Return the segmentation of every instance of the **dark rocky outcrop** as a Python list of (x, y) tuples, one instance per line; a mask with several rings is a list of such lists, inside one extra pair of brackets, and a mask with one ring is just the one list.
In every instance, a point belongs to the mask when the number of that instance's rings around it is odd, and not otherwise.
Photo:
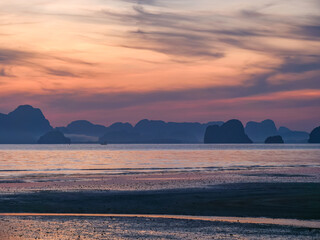
[(27, 144), (32, 143), (36, 143), (38, 138), (45, 133), (53, 129), (52, 128), (48, 120), (44, 116), (40, 109), (31, 107), (30, 105), (23, 105), (8, 114), (0, 114), (0, 143), (17, 144), (21, 144), (25, 143)]
[(310, 133), (310, 136), (308, 142), (311, 143), (320, 143), (320, 126), (316, 128)]
[(57, 130), (53, 130), (55, 131), (51, 131), (40, 137), (38, 141), (36, 142), (39, 144), (70, 144), (71, 142), (71, 140), (69, 138), (65, 137), (63, 133)]
[(220, 144), (227, 143), (252, 143), (251, 139), (245, 134), (243, 125), (242, 124), (239, 120), (234, 119), (225, 123), (221, 126), (215, 125), (208, 126), (206, 130), (204, 139), (204, 143), (222, 143)]
[(266, 144), (280, 144), (284, 143), (284, 142), (281, 136), (279, 135), (275, 136), (272, 136), (268, 137), (265, 141)]
[(267, 137), (272, 136), (278, 135), (278, 133), (277, 129), (273, 120), (268, 119), (261, 122), (257, 122), (251, 121), (246, 124), (245, 131), (249, 138), (253, 140), (253, 142), (261, 142), (262, 144)]

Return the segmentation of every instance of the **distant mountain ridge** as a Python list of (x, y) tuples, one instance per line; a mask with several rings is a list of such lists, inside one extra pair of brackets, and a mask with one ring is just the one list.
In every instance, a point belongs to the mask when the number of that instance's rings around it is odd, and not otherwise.
[(293, 131), (288, 128), (281, 126), (278, 131), (279, 135), (283, 138), (286, 143), (306, 143), (309, 137), (309, 133), (302, 131)]
[[(85, 142), (94, 137), (99, 137), (96, 141), (112, 143), (202, 143), (205, 130), (207, 126), (214, 124), (223, 125), (221, 121), (205, 123), (206, 124), (196, 123), (186, 123), (166, 122), (158, 120), (153, 120), (143, 119), (134, 126), (129, 123), (124, 123), (118, 122), (107, 127), (100, 125), (93, 124), (87, 121), (75, 121), (71, 123), (66, 127), (60, 127), (56, 128), (74, 141)], [(87, 135), (87, 138), (83, 137)]]
[(106, 131), (107, 128), (105, 126), (101, 125), (94, 124), (88, 121), (84, 120), (78, 120), (72, 122), (65, 127), (57, 127), (59, 128), (56, 128), (65, 134), (76, 134), (92, 136), (98, 137), (101, 136), (102, 133)]
[[(86, 120), (79, 120), (72, 122), (64, 127), (55, 127), (74, 143), (95, 143), (99, 142), (116, 143), (203, 143), (205, 132), (208, 126), (214, 125), (221, 126), (225, 123), (220, 121), (204, 123), (192, 122), (167, 122), (159, 120), (153, 120), (143, 119), (135, 125), (128, 123), (117, 122), (107, 127), (102, 125), (92, 123)], [(16, 144), (29, 143), (36, 143), (40, 137), (53, 130), (49, 122), (45, 117), (40, 109), (27, 105), (21, 105), (11, 112), (7, 114), (0, 113), (0, 143)], [(277, 128), (275, 124), (272, 120), (268, 119), (261, 122), (257, 122), (251, 121), (247, 123), (244, 129), (246, 135), (254, 142), (259, 143), (263, 143), (268, 137), (280, 135), (283, 139), (285, 143), (306, 143), (309, 138), (309, 133), (301, 131), (293, 131), (288, 128), (284, 127)]]

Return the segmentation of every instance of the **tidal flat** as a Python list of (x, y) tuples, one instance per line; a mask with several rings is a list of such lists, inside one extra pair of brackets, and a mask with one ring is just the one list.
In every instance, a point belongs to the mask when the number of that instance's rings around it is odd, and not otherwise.
[[(221, 175), (210, 172), (197, 172), (120, 175), (110, 176), (101, 181), (101, 176), (96, 176), (32, 177), (26, 182), (20, 181), (0, 183), (2, 191), (0, 197), (0, 213), (25, 213), (25, 215), (0, 215), (0, 238), (5, 239), (161, 239), (312, 239), (318, 239), (320, 235), (320, 184), (315, 176), (316, 172), (301, 174), (289, 174), (278, 177), (271, 174), (265, 174), (266, 170), (260, 171), (247, 170), (235, 173), (231, 171)], [(280, 218), (289, 222), (293, 219), (298, 219), (302, 221), (296, 226), (276, 221)], [(205, 216), (221, 216), (222, 220), (207, 221)], [(243, 217), (254, 218), (259, 220), (247, 222), (240, 221)], [(224, 216), (236, 217), (237, 221), (225, 221)], [(127, 214), (146, 214), (142, 217), (126, 217)], [(199, 219), (183, 219), (184, 216), (195, 216)], [(68, 215), (69, 213), (82, 214), (90, 214), (81, 216)], [(182, 219), (173, 218), (167, 215), (179, 215)], [(62, 216), (49, 216), (53, 213), (62, 213)], [(97, 216), (104, 213), (115, 216)], [(238, 181), (245, 177), (247, 182)], [(43, 213), (39, 217), (33, 213)], [(152, 214), (156, 217), (147, 216)], [(237, 173), (239, 178), (235, 177)]]
[[(0, 175), (0, 239), (213, 239), (318, 239), (320, 222), (320, 180), (319, 149), (302, 149), (291, 150), (292, 146), (287, 146), (283, 149), (262, 149), (259, 145), (253, 148), (241, 147), (212, 150), (203, 150), (194, 145), (195, 150), (189, 150), (190, 146), (184, 146), (184, 150), (178, 149), (169, 150), (159, 145), (156, 150), (140, 149), (118, 150), (63, 150), (30, 149), (26, 146), (18, 147), (23, 150), (7, 150), (2, 153), (6, 156), (14, 156), (19, 160), (17, 164), (2, 162), (3, 169)], [(60, 162), (53, 161), (57, 156), (72, 167), (60, 168)], [(121, 168), (111, 168), (119, 159), (125, 163)], [(33, 163), (28, 165), (19, 164), (27, 161)], [(74, 164), (81, 162), (81, 167)]]
[(213, 185), (200, 188), (183, 188), (175, 189), (124, 191), (92, 191), (88, 190), (78, 191), (39, 191), (23, 193), (5, 194), (0, 196), (0, 212), (5, 213), (100, 213), (131, 214), (161, 214), (184, 215), (207, 216), (228, 216), (251, 217), (286, 218), (299, 219), (320, 219), (320, 183), (234, 183), (232, 184)]

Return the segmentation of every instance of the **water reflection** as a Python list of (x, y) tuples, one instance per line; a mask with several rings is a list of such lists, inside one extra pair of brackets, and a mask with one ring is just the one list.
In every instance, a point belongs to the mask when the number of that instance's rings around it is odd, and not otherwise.
[(112, 174), (117, 173), (169, 171), (216, 170), (273, 167), (288, 167), (303, 166), (320, 167), (320, 145), (297, 144), (277, 145), (194, 145), (188, 145), (107, 145), (107, 146), (95, 145), (0, 145), (0, 176), (16, 176), (28, 174), (77, 174), (100, 173)]

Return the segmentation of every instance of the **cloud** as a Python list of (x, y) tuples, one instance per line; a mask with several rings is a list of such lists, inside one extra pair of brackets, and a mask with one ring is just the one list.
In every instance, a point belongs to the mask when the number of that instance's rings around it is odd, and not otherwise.
[(64, 70), (51, 68), (45, 67), (47, 68), (44, 68), (46, 73), (50, 75), (52, 75), (60, 77), (80, 77), (74, 73), (71, 72), (67, 70)]
[(10, 73), (8, 73), (8, 71), (4, 68), (0, 68), (0, 77), (13, 77), (15, 76)]
[(53, 56), (50, 57), (52, 58), (66, 63), (75, 64), (84, 65), (93, 66), (97, 64), (91, 62), (78, 59), (71, 58), (67, 57), (57, 56), (53, 55)]
[(149, 50), (158, 52), (173, 56), (184, 57), (193, 57), (216, 58), (220, 58), (224, 56), (224, 53), (218, 51), (218, 50), (212, 52), (212, 48), (204, 38), (200, 36), (183, 34), (184, 33), (175, 33), (153, 32), (144, 32), (140, 30), (128, 33), (130, 39), (126, 45), (122, 45), (122, 47), (138, 49), (145, 50)]
[[(99, 93), (99, 91), (89, 90), (84, 90), (62, 91), (57, 89), (51, 90), (42, 96), (38, 95), (35, 99), (42, 99), (51, 108), (57, 106), (66, 110), (71, 109), (80, 111), (84, 109), (98, 109), (108, 111), (123, 109), (151, 104), (166, 104), (170, 101), (170, 105), (178, 105), (183, 102), (193, 102), (199, 105), (203, 104), (205, 105), (209, 102), (232, 102), (235, 104), (241, 100), (251, 100), (250, 105), (255, 101), (262, 106), (268, 103), (285, 105), (281, 98), (290, 97), (291, 104), (301, 100), (305, 102), (310, 99), (304, 100), (298, 97), (301, 96), (300, 92), (320, 89), (319, 83), (318, 79), (305, 79), (305, 81), (289, 82), (291, 81), (282, 82), (276, 85), (272, 84), (267, 79), (275, 73), (264, 74), (255, 76), (244, 84), (234, 86), (204, 87), (180, 90), (157, 90), (145, 92), (111, 92)], [(285, 92), (297, 92), (296, 96), (293, 95), (283, 94)], [(318, 100), (311, 101), (319, 101), (320, 96), (312, 95), (311, 98)], [(264, 96), (270, 96), (272, 97), (262, 97)], [(290, 104), (287, 100), (286, 104)], [(278, 96), (277, 98), (272, 96)]]
[[(176, 59), (183, 58), (200, 58), (219, 58), (224, 57), (228, 49), (227, 45), (241, 49), (261, 52), (261, 53), (287, 56), (291, 54), (305, 54), (299, 49), (290, 49), (281, 45), (269, 45), (269, 39), (276, 38), (285, 40), (310, 41), (318, 41), (319, 35), (319, 26), (316, 24), (319, 17), (311, 16), (305, 18), (310, 22), (316, 25), (303, 25), (292, 15), (280, 15), (261, 12), (261, 8), (257, 10), (248, 9), (240, 10), (235, 13), (222, 14), (221, 12), (177, 11), (173, 13), (169, 3), (166, 8), (156, 9), (152, 9), (139, 5), (132, 5), (132, 11), (115, 12), (110, 10), (99, 11), (98, 15), (109, 19), (113, 19), (118, 25), (129, 26), (135, 30), (130, 30), (124, 33), (124, 37), (119, 41), (121, 47), (131, 48), (158, 52), (166, 54)], [(265, 4), (266, 8), (275, 4)]]
[(6, 72), (4, 68), (3, 68), (1, 69), (0, 70), (0, 76), (5, 77), (7, 76)]
[(284, 62), (278, 69), (279, 72), (286, 73), (301, 73), (309, 71), (318, 70), (320, 70), (320, 56), (313, 56), (315, 57), (310, 57), (306, 59), (301, 58), (297, 57), (290, 57), (286, 58)]
[[(37, 72), (43, 72), (49, 75), (59, 77), (67, 77), (78, 78), (83, 77), (78, 74), (66, 69), (66, 66), (62, 69), (58, 69), (51, 67), (52, 61), (58, 61), (68, 65), (77, 65), (94, 66), (95, 64), (90, 62), (68, 57), (64, 57), (59, 55), (59, 53), (53, 53), (37, 52), (25, 51), (10, 49), (0, 48), (0, 66), (9, 66), (12, 68), (25, 67)], [(8, 73), (5, 68), (0, 68), (0, 76), (5, 77), (14, 77), (14, 75)], [(89, 77), (93, 77), (94, 74), (84, 70), (80, 73)]]
[(161, 3), (165, 1), (161, 0), (163, 1), (155, 0), (121, 0), (121, 1), (134, 4), (145, 5), (160, 6), (163, 4)]
[[(224, 56), (224, 53), (214, 46), (214, 43), (210, 32), (205, 29), (202, 29), (201, 24), (199, 26), (199, 19), (205, 20), (201, 14), (179, 13), (173, 13), (162, 11), (150, 11), (141, 6), (133, 6), (132, 11), (119, 13), (110, 11), (103, 11), (99, 13), (105, 17), (114, 19), (119, 25), (128, 25), (135, 29), (125, 32), (123, 38), (125, 41), (119, 41), (121, 47), (124, 47), (158, 52), (166, 54), (174, 58), (188, 57), (205, 58), (220, 58)], [(237, 34), (244, 34), (244, 32), (237, 31)]]
[(35, 57), (35, 54), (30, 52), (17, 50), (11, 49), (0, 48), (0, 64), (7, 65), (17, 64), (23, 62), (27, 60)]
[[(119, 36), (118, 46), (129, 48), (153, 51), (168, 55), (174, 59), (186, 61), (187, 57), (192, 62), (196, 58), (203, 59), (224, 57), (228, 49), (226, 45), (247, 50), (263, 52), (267, 54), (277, 53), (287, 55), (293, 52), (281, 47), (276, 47), (268, 45), (265, 40), (272, 38), (294, 39), (318, 41), (319, 34), (318, 16), (304, 16), (304, 22), (309, 22), (309, 25), (302, 25), (295, 15), (270, 13), (264, 10), (282, 3), (265, 1), (254, 8), (248, 5), (234, 12), (222, 12), (214, 9), (212, 4), (208, 4), (208, 10), (185, 11), (184, 9), (171, 9), (176, 2), (151, 0), (121, 0), (128, 4), (129, 9), (116, 10), (111, 7), (113, 1), (106, 7), (102, 3), (100, 10), (74, 11), (54, 11), (32, 12), (55, 18), (61, 18), (79, 23), (83, 22), (92, 24), (107, 25), (119, 25), (118, 29), (127, 28)], [(111, 33), (105, 34), (109, 37)]]
[[(297, 30), (293, 33), (297, 34), (301, 34), (303, 36), (310, 37), (308, 38), (313, 39), (320, 38), (320, 25), (301, 25), (303, 26), (299, 26)], [(318, 20), (320, 20), (319, 18)]]

